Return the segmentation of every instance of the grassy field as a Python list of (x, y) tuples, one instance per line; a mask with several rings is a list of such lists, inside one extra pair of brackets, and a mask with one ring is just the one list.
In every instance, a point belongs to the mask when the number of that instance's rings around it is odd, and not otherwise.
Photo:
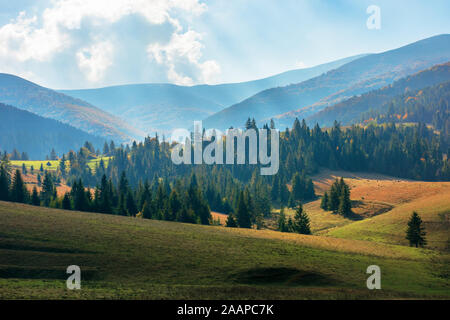
[(12, 166), (18, 168), (22, 168), (23, 163), (29, 171), (33, 165), (34, 171), (35, 173), (39, 172), (41, 165), (43, 166), (44, 170), (49, 170), (53, 171), (56, 170), (59, 165), (59, 161), (57, 160), (31, 160), (27, 161), (17, 160), (12, 160), (11, 163)]
[[(98, 214), (67, 211), (0, 202), (0, 298), (29, 298), (72, 299), (76, 298), (199, 299), (315, 299), (450, 298), (450, 290), (444, 257), (440, 252), (378, 242), (280, 233), (268, 230), (248, 230), (165, 222)], [(70, 291), (65, 288), (66, 267), (74, 264), (80, 266), (82, 271), (82, 290)], [(366, 288), (366, 268), (374, 263), (382, 269), (382, 290), (371, 291)]]
[[(41, 163), (45, 171), (46, 170), (54, 171), (58, 168), (60, 160), (31, 160), (27, 161), (17, 160), (12, 160), (11, 165), (17, 168), (22, 168), (23, 163), (29, 171), (32, 165), (36, 174), (38, 172), (41, 166)], [(89, 160), (88, 165), (93, 171), (98, 163), (103, 160), (106, 167), (109, 161), (110, 157), (101, 157)], [(70, 168), (70, 162), (66, 161), (67, 168)]]
[[(71, 299), (75, 298), (152, 299), (378, 299), (438, 298), (450, 299), (450, 264), (449, 245), (450, 183), (415, 182), (377, 175), (324, 171), (313, 178), (318, 195), (327, 190), (336, 177), (343, 176), (350, 186), (355, 217), (348, 219), (320, 209), (320, 198), (303, 205), (311, 220), (312, 236), (276, 232), (268, 229), (260, 230), (232, 229), (221, 226), (203, 226), (43, 208), (4, 202), (0, 202), (0, 298), (30, 298)], [(409, 248), (404, 237), (407, 220), (413, 210), (417, 210), (424, 220), (429, 244), (426, 249)], [(65, 288), (65, 269), (71, 264), (80, 265), (82, 272), (82, 290), (70, 291)], [(374, 264), (380, 266), (382, 271), (382, 290), (371, 291), (366, 288), (366, 267)], [(225, 223), (227, 216), (213, 211), (213, 218)], [(287, 215), (292, 215), (294, 210), (287, 210)]]
[(421, 217), (428, 234), (428, 248), (446, 251), (450, 251), (450, 182), (432, 182), (412, 181), (379, 175), (367, 174), (354, 174), (343, 172), (324, 171), (319, 175), (314, 177), (316, 188), (321, 193), (327, 190), (336, 177), (343, 176), (351, 188), (351, 197), (356, 219), (346, 219), (331, 212), (326, 212), (320, 208), (320, 200), (306, 204), (305, 208), (310, 216), (312, 229), (317, 234), (349, 239), (367, 240), (402, 245), (408, 245), (405, 234), (408, 219), (413, 211), (417, 211)]

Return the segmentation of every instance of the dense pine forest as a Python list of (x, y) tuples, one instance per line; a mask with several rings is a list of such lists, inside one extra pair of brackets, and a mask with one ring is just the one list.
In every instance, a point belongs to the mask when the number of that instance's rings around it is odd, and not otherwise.
[[(58, 169), (53, 172), (45, 170), (41, 167), (37, 174), (40, 192), (35, 188), (31, 193), (26, 189), (22, 175), (27, 169), (13, 171), (7, 154), (3, 153), (0, 169), (0, 199), (73, 210), (88, 211), (192, 223), (214, 224), (210, 210), (229, 214), (227, 226), (252, 227), (263, 227), (263, 217), (269, 216), (273, 207), (286, 207), (297, 208), (299, 219), (305, 219), (299, 205), (316, 197), (313, 184), (309, 176), (318, 172), (321, 167), (354, 171), (362, 171), (387, 174), (399, 177), (426, 180), (450, 180), (450, 165), (447, 156), (448, 144), (442, 136), (422, 124), (408, 126), (391, 123), (381, 125), (355, 126), (343, 128), (336, 122), (332, 128), (323, 131), (318, 125), (311, 129), (302, 121), (296, 120), (292, 129), (286, 129), (280, 136), (280, 168), (278, 174), (271, 176), (260, 176), (259, 165), (173, 165), (170, 154), (174, 145), (158, 137), (148, 137), (141, 143), (134, 142), (131, 146), (117, 146), (112, 142), (104, 145), (101, 159), (93, 170), (87, 165), (89, 159), (100, 153), (88, 142), (77, 152), (71, 151), (60, 159)], [(343, 181), (336, 183), (324, 197), (322, 207), (326, 210), (332, 210), (346, 216), (351, 213), (348, 188)], [(63, 196), (57, 197), (56, 186), (64, 180), (72, 189)], [(295, 222), (286, 221), (286, 231), (296, 231)], [(255, 122), (248, 119), (246, 129), (256, 128)], [(275, 130), (273, 122), (264, 129)]]

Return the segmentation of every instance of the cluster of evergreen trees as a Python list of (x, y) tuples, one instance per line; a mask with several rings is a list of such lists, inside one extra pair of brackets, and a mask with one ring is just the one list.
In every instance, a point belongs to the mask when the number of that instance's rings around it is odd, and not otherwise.
[(311, 234), (310, 226), (310, 222), (309, 218), (307, 214), (303, 209), (301, 202), (297, 207), (293, 220), (290, 216), (288, 220), (283, 208), (281, 208), (280, 213), (278, 219), (278, 230), (282, 232), (290, 232), (308, 235)]
[(61, 207), (58, 203), (58, 201), (55, 183), (51, 173), (47, 171), (45, 171), (43, 182), (38, 180), (41, 190), (39, 193), (35, 185), (31, 193), (30, 193), (26, 187), (21, 171), (17, 169), (13, 172), (12, 167), (7, 156), (3, 156), (0, 162), (0, 200), (36, 205), (50, 206), (55, 207)]
[(321, 208), (328, 211), (332, 211), (346, 217), (350, 216), (352, 212), (351, 209), (350, 190), (349, 186), (345, 182), (342, 176), (340, 180), (336, 179), (336, 180), (332, 185), (329, 192), (325, 192), (321, 202)]
[[(292, 129), (287, 129), (280, 134), (280, 168), (278, 174), (271, 176), (261, 176), (259, 165), (174, 165), (171, 159), (171, 150), (174, 146), (158, 136), (146, 138), (143, 142), (117, 146), (112, 142), (104, 145), (103, 156), (92, 169), (88, 164), (90, 160), (95, 158), (101, 153), (88, 142), (77, 152), (71, 151), (61, 157), (57, 171), (49, 174), (41, 166), (37, 183), (45, 185), (32, 202), (34, 192), (28, 196), (24, 193), (24, 201), (44, 205), (86, 211), (92, 211), (133, 216), (140, 214), (146, 218), (162, 219), (206, 224), (211, 223), (210, 210), (230, 214), (228, 226), (248, 227), (254, 226), (261, 227), (263, 218), (270, 215), (273, 206), (297, 208), (303, 202), (315, 199), (314, 187), (310, 175), (315, 173), (322, 167), (355, 171), (366, 171), (390, 174), (396, 176), (429, 180), (450, 180), (450, 167), (448, 158), (444, 157), (444, 147), (442, 140), (433, 131), (422, 125), (412, 126), (397, 126), (389, 124), (381, 126), (371, 125), (367, 127), (353, 126), (343, 130), (338, 123), (328, 130), (322, 130), (318, 125), (311, 129), (304, 122), (296, 120)], [(332, 189), (323, 196), (322, 207), (346, 216), (351, 215), (350, 190), (342, 179), (333, 184)], [(0, 188), (8, 189), (8, 199), (22, 199), (18, 194), (12, 197), (11, 189), (20, 190), (20, 178), (11, 177), (10, 171), (5, 174), (9, 185), (3, 184)], [(55, 184), (65, 181), (73, 190), (61, 198), (56, 197)], [(255, 121), (248, 120), (247, 129), (256, 128)], [(273, 122), (264, 129), (275, 130)]]
[[(29, 157), (27, 153), (25, 152), (20, 153), (17, 149), (13, 149), (13, 150), (9, 156), (10, 160), (23, 160), (25, 161), (29, 160)], [(4, 153), (7, 153), (5, 150)]]

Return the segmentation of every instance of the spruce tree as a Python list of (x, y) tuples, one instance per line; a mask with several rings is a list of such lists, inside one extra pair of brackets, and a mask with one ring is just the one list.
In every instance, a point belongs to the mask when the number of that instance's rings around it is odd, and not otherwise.
[(227, 218), (226, 223), (226, 227), (237, 228), (238, 226), (238, 225), (235, 218), (234, 217), (232, 213), (230, 213)]
[(67, 210), (72, 210), (72, 205), (70, 195), (70, 193), (66, 192), (63, 198), (62, 203), (62, 209)]
[(287, 225), (287, 232), (296, 232), (295, 229), (294, 223), (291, 217), (289, 217)]
[(28, 199), (28, 192), (23, 181), (20, 171), (17, 169), (14, 176), (11, 187), (11, 199), (13, 202), (26, 203)]
[(54, 195), (54, 186), (53, 179), (50, 173), (46, 171), (44, 178), (44, 180), (42, 186), (41, 196), (43, 203), (44, 206), (49, 206), (50, 203)]
[(296, 213), (294, 217), (294, 221), (293, 225), (294, 227), (294, 231), (301, 234), (307, 234), (307, 235), (311, 234), (309, 217), (303, 209), (302, 205), (300, 203), (297, 208)]
[(351, 205), (350, 192), (349, 188), (347, 184), (343, 183), (341, 186), (341, 194), (339, 198), (339, 202), (338, 213), (343, 216), (348, 217), (351, 213)]
[(321, 202), (321, 206), (320, 206), (323, 210), (328, 211), (329, 205), (329, 199), (328, 194), (329, 193), (325, 192), (322, 198)]
[(249, 210), (246, 203), (245, 202), (245, 198), (244, 193), (245, 192), (241, 191), (239, 197), (237, 207), (237, 223), (240, 228), (251, 228), (251, 219)]
[(168, 203), (168, 207), (167, 216), (164, 218), (169, 221), (174, 221), (178, 215), (180, 210), (181, 210), (182, 204), (179, 198), (179, 196), (176, 190), (172, 190), (172, 191), (169, 197)]
[(109, 183), (106, 177), (106, 175), (103, 175), (102, 178), (99, 190), (98, 198), (98, 206), (99, 212), (104, 213), (112, 213), (112, 198), (113, 196), (111, 192)]
[(280, 211), (278, 219), (278, 231), (282, 232), (286, 232), (290, 231), (288, 229), (285, 212), (284, 213), (284, 208), (281, 208)]
[(409, 240), (410, 246), (420, 247), (424, 247), (427, 243), (426, 238), (425, 239), (426, 234), (424, 226), (422, 224), (423, 222), (419, 215), (415, 212), (413, 212), (408, 223), (408, 227), (406, 233), (406, 239)]
[(129, 190), (126, 197), (126, 205), (127, 211), (129, 215), (135, 217), (138, 212), (137, 206), (132, 193), (131, 190)]
[(64, 153), (60, 161), (59, 165), (62, 177), (64, 178), (66, 175), (66, 162), (65, 164), (66, 160)]
[(339, 187), (339, 183), (337, 179), (336, 181), (331, 187), (329, 197), (329, 208), (327, 208), (331, 211), (337, 212), (337, 211), (339, 207), (339, 198), (341, 193)]
[(152, 219), (152, 215), (151, 204), (148, 203), (150, 202), (145, 201), (143, 206), (142, 209), (142, 214), (143, 218), (148, 219)]
[(31, 199), (31, 204), (35, 206), (40, 206), (40, 199), (36, 186), (34, 186), (33, 189)]
[(10, 181), (10, 177), (5, 166), (3, 164), (0, 164), (0, 201), (7, 201), (10, 199), (9, 194)]

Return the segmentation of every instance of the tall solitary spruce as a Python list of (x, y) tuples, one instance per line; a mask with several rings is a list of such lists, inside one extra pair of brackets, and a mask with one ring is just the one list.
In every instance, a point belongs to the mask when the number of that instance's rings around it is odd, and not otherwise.
[(307, 214), (303, 209), (302, 204), (300, 203), (297, 208), (296, 213), (294, 217), (294, 232), (296, 232), (302, 234), (310, 235), (311, 233), (310, 226), (310, 222), (309, 218)]
[(425, 236), (426, 234), (424, 226), (422, 224), (422, 220), (419, 215), (415, 212), (413, 212), (410, 219), (408, 223), (408, 227), (406, 233), (406, 239), (409, 240), (410, 246), (420, 247), (424, 247), (427, 244)]

